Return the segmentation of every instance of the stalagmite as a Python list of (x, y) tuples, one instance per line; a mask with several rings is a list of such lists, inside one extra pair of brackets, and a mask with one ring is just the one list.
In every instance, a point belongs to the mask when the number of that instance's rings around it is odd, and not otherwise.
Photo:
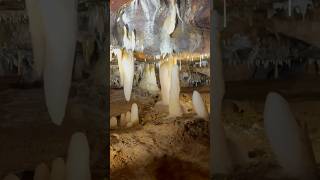
[(116, 129), (117, 127), (117, 118), (115, 117), (111, 117), (110, 120), (110, 129)]
[(29, 19), (29, 27), (31, 35), (32, 41), (33, 57), (33, 66), (37, 74), (37, 75), (39, 79), (42, 75), (45, 62), (45, 52), (46, 46), (45, 48), (46, 39), (43, 21), (43, 17), (40, 8), (39, 1), (41, 0), (26, 0), (26, 6), (27, 12)]
[(34, 176), (33, 180), (48, 180), (50, 176), (50, 171), (46, 164), (42, 163), (36, 167)]
[(44, 85), (46, 102), (50, 116), (53, 122), (58, 125), (62, 123), (65, 113), (68, 97), (74, 61), (76, 41), (77, 31), (77, 6), (78, 4), (76, 0), (65, 1), (39, 0), (39, 5), (41, 12), (41, 17), (44, 28), (46, 42), (44, 46), (46, 48), (44, 74)]
[(148, 91), (152, 93), (157, 93), (159, 90), (157, 83), (155, 71), (155, 66), (151, 64), (146, 64), (144, 68), (143, 79), (140, 81), (139, 86), (140, 88)]
[(66, 164), (66, 180), (91, 180), (90, 165), (90, 151), (89, 146), (86, 135), (80, 132), (77, 132), (72, 135), (69, 146), (68, 150), (68, 154)]
[(193, 107), (198, 116), (204, 119), (209, 120), (208, 112), (206, 106), (203, 101), (203, 100), (199, 92), (198, 91), (194, 91), (193, 94), (192, 99)]
[(131, 120), (131, 112), (129, 111), (127, 111), (125, 118), (127, 122), (130, 122)]
[(160, 70), (159, 70), (161, 90), (161, 103), (164, 105), (169, 105), (169, 94), (171, 78), (171, 73), (172, 65), (171, 61), (166, 61), (168, 62), (162, 62), (164, 63), (160, 64)]
[(300, 179), (304, 179), (309, 180), (317, 179), (316, 174), (316, 167), (314, 159), (313, 153), (308, 150), (306, 141), (304, 141), (305, 137), (302, 130), (299, 126), (289, 107), (289, 106), (285, 99), (277, 93), (272, 92), (268, 94), (266, 99), (264, 111), (264, 124), (267, 136), (274, 152), (280, 164), (283, 168), (285, 172), (288, 176), (293, 177)]
[(123, 71), (123, 75), (124, 81), (123, 79), (124, 91), (126, 101), (128, 101), (130, 100), (132, 88), (134, 75), (134, 59), (133, 54), (131, 51), (127, 52), (128, 51), (123, 51), (123, 57), (122, 61)]
[(169, 93), (169, 115), (174, 117), (183, 115), (182, 114), (182, 111), (180, 103), (180, 87), (179, 74), (179, 70), (177, 65), (173, 65), (171, 75), (171, 81)]
[(136, 103), (133, 103), (131, 109), (131, 115), (130, 122), (134, 123), (132, 124), (134, 125), (139, 124), (139, 118), (138, 107)]
[(10, 174), (6, 176), (2, 179), (5, 180), (20, 180), (17, 176), (13, 174)]
[(120, 125), (121, 127), (125, 127), (128, 122), (127, 121), (125, 113), (121, 113), (120, 118)]
[(57, 159), (53, 160), (51, 168), (50, 180), (65, 180), (66, 172), (66, 166), (64, 160), (61, 158), (55, 158)]
[(211, 113), (213, 117), (210, 124), (210, 143), (211, 165), (211, 177), (215, 174), (225, 174), (229, 173), (232, 169), (232, 162), (230, 158), (229, 151), (227, 147), (227, 142), (225, 133), (221, 118), (222, 104), (223, 99), (225, 91), (225, 87), (224, 82), (222, 61), (221, 56), (220, 41), (219, 22), (219, 14), (215, 9), (213, 12), (213, 23), (214, 21), (213, 32), (212, 51), (214, 55), (211, 68), (211, 72), (214, 72), (211, 76), (211, 81), (213, 85), (211, 100), (213, 108), (213, 112)]

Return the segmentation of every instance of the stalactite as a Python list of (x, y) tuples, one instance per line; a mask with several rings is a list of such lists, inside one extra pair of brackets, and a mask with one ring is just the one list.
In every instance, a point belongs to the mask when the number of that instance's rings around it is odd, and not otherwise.
[(123, 51), (122, 65), (123, 67), (123, 73), (124, 81), (123, 79), (124, 92), (126, 101), (129, 101), (131, 97), (132, 88), (133, 84), (134, 72), (134, 62), (133, 53), (132, 51), (126, 52), (128, 51)]
[(152, 64), (146, 64), (144, 68), (143, 78), (142, 79), (139, 84), (139, 87), (142, 89), (149, 91), (151, 93), (157, 93), (159, 90), (157, 83), (155, 71), (155, 66)]

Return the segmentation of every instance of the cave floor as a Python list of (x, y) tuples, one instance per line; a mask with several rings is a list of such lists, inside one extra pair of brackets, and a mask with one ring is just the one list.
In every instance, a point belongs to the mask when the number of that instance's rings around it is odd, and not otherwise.
[[(110, 139), (111, 179), (209, 179), (209, 141), (208, 122), (194, 117), (191, 100), (193, 88), (182, 88), (180, 99), (182, 105), (188, 112), (182, 118), (172, 119), (166, 118), (165, 108), (154, 108), (155, 103), (160, 97), (150, 97), (143, 95), (137, 89), (133, 93), (133, 100), (127, 103), (124, 99), (122, 89), (111, 90), (111, 116), (117, 116), (130, 110), (131, 105), (134, 101), (138, 104), (141, 123), (137, 126), (129, 129), (123, 128), (112, 130)], [(286, 97), (295, 116), (300, 121), (307, 122), (309, 135), (311, 139), (318, 167), (320, 162), (320, 110), (320, 87), (318, 78), (310, 78), (303, 81), (258, 81), (226, 82), (227, 89), (226, 97), (223, 103), (223, 109), (222, 116), (233, 160), (236, 165), (236, 171), (230, 176), (218, 176), (213, 179), (282, 179), (281, 169), (277, 163), (266, 137), (263, 126), (263, 117), (264, 99), (269, 91), (276, 91), (281, 93)], [(210, 96), (208, 87), (198, 88), (208, 106), (209, 104)]]
[[(131, 128), (120, 127), (115, 130), (111, 130), (110, 143), (110, 171), (111, 179), (144, 179), (148, 180), (157, 179), (209, 179), (209, 146), (208, 121), (194, 118), (194, 114), (191, 112), (180, 118), (167, 118), (167, 108), (160, 105), (155, 105), (158, 98), (154, 96), (144, 96), (139, 94), (138, 90), (134, 90), (132, 99), (129, 103), (125, 101), (122, 88), (119, 90), (111, 90), (111, 116), (118, 116), (122, 113), (129, 111), (133, 102), (138, 103), (139, 111), (140, 124)], [(192, 110), (192, 104), (190, 94), (181, 94), (181, 104), (186, 112)], [(210, 97), (206, 93), (203, 97)]]
[[(35, 167), (43, 161), (50, 168), (52, 160), (58, 157), (66, 158), (69, 142), (72, 134), (77, 131), (85, 132), (89, 142), (91, 152), (90, 156), (91, 160), (91, 170), (93, 179), (102, 179), (105, 175), (106, 170), (105, 161), (106, 158), (104, 145), (105, 141), (106, 128), (101, 125), (105, 123), (105, 117), (103, 109), (99, 107), (97, 97), (95, 102), (90, 95), (84, 96), (83, 93), (80, 98), (80, 92), (75, 92), (74, 88), (79, 91), (79, 84), (71, 90), (69, 101), (65, 118), (61, 126), (57, 126), (52, 123), (46, 109), (43, 88), (28, 86), (21, 86), (16, 83), (15, 78), (2, 78), (0, 84), (1, 84), (0, 91), (0, 110), (1, 114), (0, 119), (0, 144), (2, 144), (0, 150), (0, 177), (4, 176), (8, 173), (14, 173), (22, 179), (28, 180), (32, 180)], [(83, 90), (81, 93), (87, 92), (87, 90)]]

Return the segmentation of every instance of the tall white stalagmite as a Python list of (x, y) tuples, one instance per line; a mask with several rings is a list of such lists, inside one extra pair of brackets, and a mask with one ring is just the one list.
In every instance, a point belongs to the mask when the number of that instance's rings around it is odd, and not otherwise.
[(72, 135), (69, 146), (68, 151), (68, 155), (66, 165), (66, 180), (91, 180), (90, 165), (90, 151), (89, 146), (86, 135), (85, 134), (80, 132), (77, 132)]
[(146, 64), (144, 68), (143, 78), (142, 79), (139, 84), (139, 86), (140, 88), (148, 91), (152, 93), (155, 93), (159, 91), (159, 89), (157, 83), (155, 71), (155, 66), (152, 64)]
[(264, 115), (264, 125), (269, 141), (276, 156), (280, 164), (289, 177), (294, 177), (300, 179), (313, 180), (317, 179), (316, 174), (316, 167), (313, 154), (308, 148), (308, 144), (305, 142), (306, 137), (302, 130), (299, 126), (290, 109), (288, 104), (284, 98), (276, 93), (272, 92), (268, 94), (265, 104)]
[(161, 89), (161, 103), (164, 105), (169, 105), (169, 92), (170, 88), (171, 78), (172, 62), (170, 61), (166, 61), (168, 62), (162, 62), (164, 63), (160, 64), (160, 68), (159, 72)]
[(131, 109), (131, 117), (130, 122), (134, 123), (132, 124), (134, 125), (139, 124), (139, 120), (138, 105), (135, 103), (133, 103)]
[(20, 180), (16, 175), (12, 174), (9, 174), (2, 179), (4, 180)]
[(42, 0), (38, 2), (44, 27), (46, 44), (45, 42), (45, 56), (44, 79), (44, 85), (46, 102), (50, 116), (53, 122), (58, 125), (62, 123), (65, 113), (68, 97), (74, 61), (77, 32), (77, 0), (62, 1)]
[(221, 56), (220, 41), (220, 33), (218, 28), (219, 22), (219, 14), (214, 9), (213, 14), (213, 20), (214, 24), (213, 29), (213, 39), (212, 46), (213, 58), (211, 68), (211, 72), (213, 72), (211, 79), (212, 84), (213, 82), (213, 87), (212, 91), (213, 93), (211, 97), (211, 102), (213, 102), (213, 106), (212, 119), (210, 125), (210, 137), (211, 171), (212, 175), (221, 173), (225, 174), (229, 173), (232, 169), (232, 162), (230, 158), (229, 150), (227, 147), (227, 142), (225, 133), (221, 118), (222, 104), (223, 99), (225, 91), (222, 62)]
[(124, 92), (126, 101), (129, 101), (131, 97), (132, 88), (133, 84), (134, 72), (134, 61), (133, 52), (129, 51), (130, 52), (124, 51), (123, 52), (123, 60), (122, 58), (123, 74), (124, 79), (123, 81), (124, 87)]
[(57, 159), (53, 160), (51, 168), (50, 180), (65, 180), (66, 172), (66, 166), (64, 160), (61, 158), (55, 158)]
[(50, 171), (47, 165), (43, 163), (40, 164), (36, 167), (34, 176), (33, 180), (48, 180), (50, 176)]
[(182, 111), (180, 103), (180, 97), (179, 99), (180, 93), (180, 88), (179, 73), (179, 69), (177, 65), (173, 65), (171, 75), (171, 83), (169, 93), (169, 115), (174, 117), (176, 116), (180, 116), (182, 115)]
[(33, 54), (33, 66), (36, 71), (39, 78), (42, 76), (44, 66), (45, 62), (46, 39), (43, 21), (43, 17), (40, 8), (39, 1), (41, 0), (26, 0), (26, 6), (27, 12), (29, 19), (29, 27), (31, 35), (32, 40)]
[(198, 91), (194, 91), (193, 94), (192, 99), (193, 107), (198, 116), (204, 119), (208, 120), (209, 117), (207, 109), (205, 103), (204, 103), (202, 98), (199, 92)]

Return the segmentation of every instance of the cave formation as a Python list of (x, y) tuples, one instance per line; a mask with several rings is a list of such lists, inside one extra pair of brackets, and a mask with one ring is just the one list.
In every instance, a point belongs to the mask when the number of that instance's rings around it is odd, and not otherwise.
[[(110, 22), (110, 103), (110, 122), (113, 126), (110, 132), (110, 179), (128, 178), (133, 179), (167, 179), (175, 176), (184, 179), (209, 179), (209, 170), (210, 145), (209, 140), (210, 76), (210, 8), (208, 0), (193, 1), (187, 0), (135, 0), (131, 1), (111, 1)], [(183, 166), (183, 170), (173, 174), (169, 172), (176, 171), (175, 166)], [(193, 99), (193, 91), (197, 91), (196, 95)]]
[[(106, 90), (107, 39), (108, 35), (107, 26), (107, 2), (82, 0), (61, 1), (39, 0), (0, 0), (0, 93), (1, 98), (0, 107), (1, 114), (0, 130), (0, 141), (3, 145), (0, 151), (0, 179), (50, 179), (54, 180), (69, 179), (105, 179), (106, 166), (104, 162), (107, 156), (104, 151), (106, 106), (105, 97)], [(81, 178), (77, 177), (81, 171)]]
[[(111, 130), (110, 145), (110, 174), (113, 179), (122, 177), (154, 179), (229, 179), (317, 179), (319, 156), (318, 130), (319, 104), (319, 46), (318, 20), (319, 2), (315, 0), (242, 0), (238, 1), (214, 0), (211, 12), (209, 1), (181, 0), (177, 1), (169, 0), (129, 0), (125, 1), (111, 1), (110, 34), (110, 51), (112, 55), (110, 62), (110, 112), (118, 121), (117, 129)], [(125, 101), (121, 73), (121, 68), (117, 62), (119, 51), (132, 51), (134, 59), (134, 74), (130, 101)], [(126, 112), (130, 112), (130, 107), (135, 102), (139, 108), (139, 124), (128, 128), (122, 125)], [(172, 83), (172, 70), (177, 66), (179, 70), (179, 83)], [(179, 102), (175, 99), (170, 99), (171, 94), (177, 94), (179, 91)], [(175, 104), (180, 104), (182, 113), (176, 108), (169, 108)], [(135, 45), (126, 46), (134, 35)], [(155, 67), (155, 76), (148, 71), (150, 66)], [(124, 33), (129, 40), (125, 42)], [(123, 32), (124, 26), (128, 32)]]

